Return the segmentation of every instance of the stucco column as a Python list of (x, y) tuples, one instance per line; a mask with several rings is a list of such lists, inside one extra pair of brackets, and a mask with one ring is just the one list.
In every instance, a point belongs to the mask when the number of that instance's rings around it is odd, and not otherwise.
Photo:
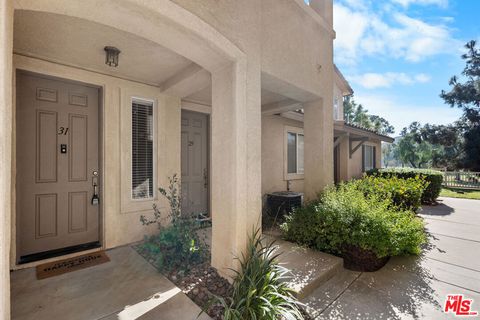
[(333, 142), (334, 138), (333, 119), (333, 92), (326, 90), (327, 94), (324, 98), (304, 104), (304, 158), (304, 181), (305, 199), (310, 200), (315, 199), (318, 193), (324, 189), (327, 185), (333, 184), (333, 176), (334, 172), (333, 163)]
[(248, 236), (255, 227), (260, 227), (261, 195), (261, 173), (260, 149), (261, 131), (260, 96), (259, 79), (247, 77), (246, 63), (239, 61), (212, 73), (212, 107), (211, 124), (212, 134), (211, 177), (212, 181), (211, 185), (212, 237), (212, 265), (225, 275), (229, 274), (228, 268), (234, 268), (238, 266), (234, 256), (240, 256), (246, 245)]
[(10, 319), (10, 278), (9, 269), (11, 222), (11, 167), (12, 145), (12, 57), (13, 35), (13, 7), (10, 0), (0, 0), (0, 319)]
[(350, 137), (346, 136), (339, 138), (343, 140), (341, 140), (338, 146), (339, 150), (339, 172), (340, 180), (342, 181), (346, 181), (350, 179), (351, 178), (349, 162), (350, 162), (349, 151), (349, 138)]

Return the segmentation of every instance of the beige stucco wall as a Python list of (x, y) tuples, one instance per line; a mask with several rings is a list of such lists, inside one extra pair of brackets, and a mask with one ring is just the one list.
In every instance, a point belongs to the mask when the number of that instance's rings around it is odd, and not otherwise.
[[(285, 175), (285, 130), (286, 126), (291, 127), (303, 128), (303, 122), (289, 119), (276, 115), (262, 116), (262, 194), (278, 191), (285, 191), (287, 188), (287, 181)], [(290, 184), (290, 191), (300, 192), (304, 192), (304, 183), (303, 179), (293, 179)]]
[(328, 91), (331, 96), (330, 86), (333, 79), (333, 56), (332, 49), (334, 32), (331, 24), (327, 22), (302, 0), (262, 0), (262, 53), (262, 71), (266, 74), (304, 90), (317, 94), (322, 98)]
[[(303, 122), (282, 117), (278, 115), (262, 116), (262, 195), (276, 191), (285, 191), (287, 187), (285, 173), (285, 127), (291, 127), (304, 128)], [(362, 167), (362, 148), (360, 148), (349, 158), (349, 141), (346, 137), (338, 147), (343, 148), (339, 161), (344, 163), (340, 165), (340, 176), (341, 180), (349, 180), (353, 178), (359, 178), (363, 176)], [(381, 163), (381, 140), (370, 140), (363, 144), (376, 147), (376, 167), (380, 169)], [(291, 181), (290, 187), (291, 191), (300, 192), (304, 192), (304, 179), (295, 179)], [(348, 172), (345, 172), (345, 166), (348, 166)], [(354, 147), (355, 145), (359, 142), (354, 142)]]
[[(168, 177), (180, 172), (180, 99), (160, 94), (158, 88), (61, 65), (22, 56), (14, 55), (14, 67), (20, 69), (95, 85), (103, 89), (103, 107), (101, 111), (101, 121), (103, 129), (103, 135), (101, 139), (103, 146), (103, 152), (101, 153), (103, 170), (100, 170), (103, 180), (101, 187), (101, 196), (103, 233), (101, 237), (105, 248), (110, 248), (141, 240), (144, 234), (156, 230), (153, 226), (148, 229), (141, 225), (139, 218), (141, 214), (151, 215), (153, 202), (161, 208), (167, 208), (167, 203), (157, 192), (155, 200), (141, 201), (130, 201), (131, 186), (128, 173), (131, 172), (130, 157), (131, 126), (129, 121), (131, 114), (130, 109), (132, 97), (154, 100), (157, 119), (156, 123), (157, 153), (156, 157), (157, 175), (157, 186), (166, 186), (168, 182)], [(13, 228), (12, 243), (12, 268), (15, 263), (15, 228)], [(12, 214), (13, 225), (15, 225), (15, 210)]]
[[(327, 88), (326, 84), (331, 84), (333, 77), (333, 55), (332, 50), (334, 33), (331, 25), (302, 0), (261, 0), (228, 1), (206, 0), (201, 1), (193, 0), (172, 0), (176, 3), (198, 16), (219, 31), (245, 53), (250, 65), (254, 57), (255, 63), (260, 63), (262, 72), (300, 89), (322, 97)], [(331, 2), (331, 0), (311, 0), (315, 2)]]
[(11, 81), (12, 77), (11, 68), (12, 64), (13, 28), (13, 8), (10, 0), (0, 0), (0, 319), (10, 319), (10, 275), (9, 268), (10, 246), (11, 222), (11, 196), (12, 180), (11, 169), (12, 115), (12, 86)]

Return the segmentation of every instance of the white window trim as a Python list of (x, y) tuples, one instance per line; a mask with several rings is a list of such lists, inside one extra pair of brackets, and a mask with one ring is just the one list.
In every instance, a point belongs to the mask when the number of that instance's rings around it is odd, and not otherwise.
[[(120, 112), (120, 165), (120, 185), (120, 212), (123, 214), (145, 212), (151, 212), (153, 203), (161, 207), (159, 192), (158, 191), (159, 181), (163, 181), (158, 176), (158, 166), (161, 160), (157, 150), (161, 150), (164, 143), (163, 136), (159, 135), (164, 122), (158, 122), (164, 120), (163, 113), (163, 100), (159, 100), (153, 91), (140, 89), (133, 93), (130, 89), (119, 90), (119, 100), (120, 109), (128, 112)], [(153, 103), (153, 115), (154, 145), (153, 149), (154, 178), (153, 185), (154, 189), (153, 198), (133, 199), (132, 190), (132, 102), (135, 101)]]
[[(290, 126), (285, 126), (284, 129), (284, 180), (300, 180), (304, 179), (304, 173), (288, 173), (288, 133), (292, 133), (304, 135), (304, 131), (303, 128), (296, 127)], [(297, 155), (297, 160), (298, 158), (298, 144), (296, 149)], [(298, 170), (298, 160), (297, 162), (297, 172)]]
[(132, 129), (133, 123), (131, 117), (130, 120), (130, 179), (130, 201), (137, 202), (157, 200), (157, 161), (156, 161), (158, 137), (157, 136), (157, 115), (156, 100), (150, 99), (140, 97), (132, 96), (130, 100), (129, 109), (130, 114), (132, 113), (133, 103), (135, 102), (152, 104), (152, 121), (153, 139), (152, 143), (153, 147), (152, 154), (153, 159), (152, 160), (153, 168), (152, 173), (153, 185), (153, 190), (152, 197), (135, 199), (133, 196), (132, 182), (133, 174), (133, 155), (132, 157), (133, 150)]

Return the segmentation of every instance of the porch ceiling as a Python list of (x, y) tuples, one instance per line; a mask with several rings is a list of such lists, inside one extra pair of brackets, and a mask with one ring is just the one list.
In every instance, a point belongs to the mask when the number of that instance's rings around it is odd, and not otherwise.
[[(211, 105), (212, 100), (211, 95), (212, 89), (210, 84), (209, 86), (197, 92), (186, 97), (185, 100), (197, 102), (204, 104)], [(269, 91), (265, 89), (261, 89), (261, 102), (262, 106), (279, 102), (284, 101), (288, 98), (280, 94)]]
[(185, 98), (185, 100), (196, 102), (207, 105), (212, 105), (212, 88), (211, 84), (209, 85), (203, 89), (190, 95)]
[[(126, 32), (100, 24), (76, 18), (49, 13), (17, 10), (14, 17), (14, 52), (20, 54), (27, 55), (103, 73), (149, 84), (159, 86), (168, 79), (188, 67), (192, 62), (168, 49), (150, 41)], [(114, 46), (120, 49), (119, 65), (116, 69), (105, 65), (104, 46)]]

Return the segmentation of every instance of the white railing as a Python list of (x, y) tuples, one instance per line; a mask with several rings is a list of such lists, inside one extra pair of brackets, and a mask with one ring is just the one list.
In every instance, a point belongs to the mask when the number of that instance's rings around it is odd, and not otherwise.
[(480, 172), (456, 171), (445, 171), (444, 174), (443, 185), (446, 187), (457, 188), (472, 189), (476, 189), (480, 190)]

